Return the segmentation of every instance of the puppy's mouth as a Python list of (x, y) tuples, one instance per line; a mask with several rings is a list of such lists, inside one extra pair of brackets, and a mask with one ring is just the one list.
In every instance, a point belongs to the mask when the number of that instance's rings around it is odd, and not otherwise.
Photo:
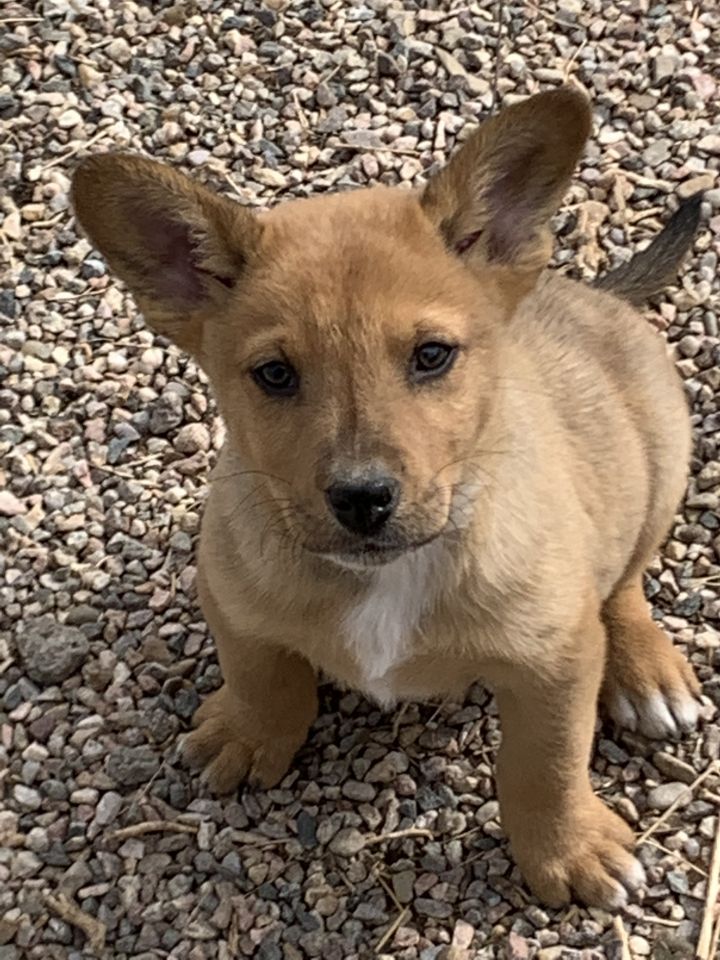
[(439, 538), (443, 534), (443, 529), (429, 536), (419, 540), (403, 543), (388, 543), (367, 541), (356, 548), (342, 550), (310, 550), (313, 554), (338, 566), (354, 570), (363, 570), (383, 566), (392, 562), (407, 554), (414, 552), (426, 546)]

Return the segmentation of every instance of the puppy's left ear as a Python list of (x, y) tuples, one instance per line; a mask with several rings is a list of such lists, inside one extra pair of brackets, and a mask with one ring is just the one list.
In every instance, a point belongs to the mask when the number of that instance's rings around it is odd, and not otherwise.
[(506, 109), (480, 126), (440, 173), (429, 181), (421, 196), (421, 204), (426, 214), (441, 232), (448, 249), (464, 259), (473, 268), (493, 266), (512, 280), (511, 285), (525, 292), (531, 288), (549, 258), (551, 246), (548, 222), (561, 202), (590, 130), (591, 114), (586, 97), (568, 87), (536, 95)]

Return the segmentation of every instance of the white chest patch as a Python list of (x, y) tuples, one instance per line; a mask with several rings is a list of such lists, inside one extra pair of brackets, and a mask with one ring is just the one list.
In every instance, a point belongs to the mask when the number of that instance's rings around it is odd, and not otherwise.
[(442, 549), (437, 544), (430, 544), (375, 571), (364, 596), (344, 619), (344, 630), (346, 642), (363, 672), (362, 690), (383, 704), (391, 704), (396, 698), (387, 677), (388, 672), (408, 658), (413, 634), (417, 631), (422, 615), (432, 604), (440, 586)]

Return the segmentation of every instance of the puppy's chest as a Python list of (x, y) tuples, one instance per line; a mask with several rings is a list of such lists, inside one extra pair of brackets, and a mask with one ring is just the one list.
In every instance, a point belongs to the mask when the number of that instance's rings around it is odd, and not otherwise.
[(380, 702), (389, 704), (406, 695), (404, 675), (408, 671), (414, 672), (429, 638), (424, 634), (432, 612), (444, 590), (446, 580), (441, 555), (430, 549), (404, 558), (374, 572), (364, 594), (345, 616), (342, 626), (342, 643), (350, 658), (349, 675), (338, 678)]

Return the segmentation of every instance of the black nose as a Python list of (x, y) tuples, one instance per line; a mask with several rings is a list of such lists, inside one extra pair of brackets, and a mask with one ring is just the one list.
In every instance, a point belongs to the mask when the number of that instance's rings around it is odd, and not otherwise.
[(384, 477), (379, 479), (359, 481), (346, 481), (333, 483), (326, 491), (328, 501), (337, 520), (349, 531), (366, 536), (377, 533), (383, 527), (394, 511), (398, 500), (399, 484), (394, 479)]

